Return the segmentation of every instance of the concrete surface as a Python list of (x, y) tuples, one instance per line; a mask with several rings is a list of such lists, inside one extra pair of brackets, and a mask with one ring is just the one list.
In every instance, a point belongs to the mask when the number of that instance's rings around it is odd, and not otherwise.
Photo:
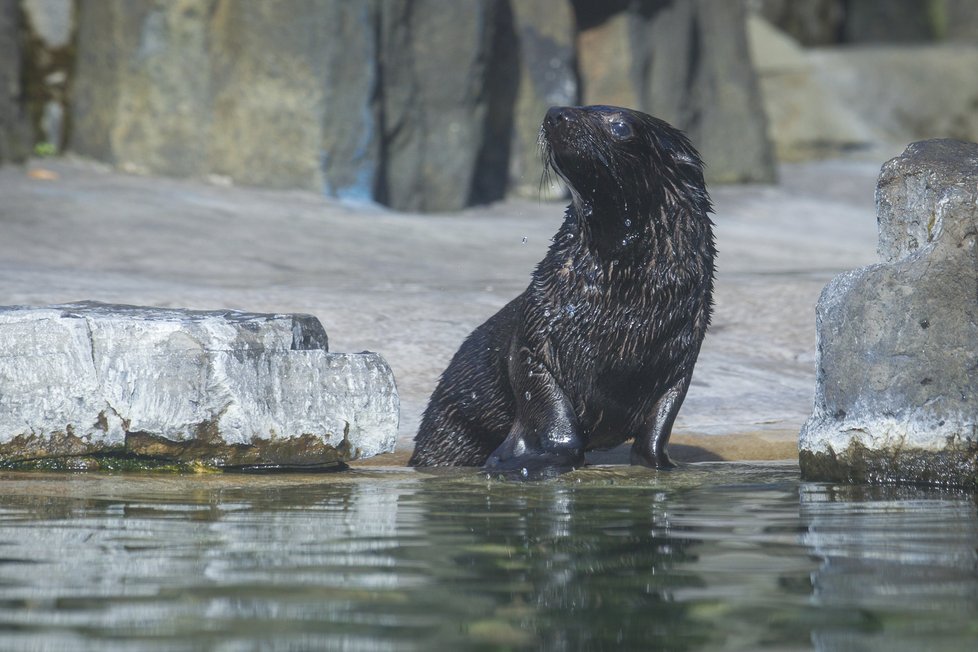
[[(321, 318), (334, 352), (378, 351), (393, 367), (402, 404), (397, 453), (375, 461), (390, 464), (406, 460), (421, 413), (439, 374), (466, 335), (524, 288), (562, 218), (563, 204), (517, 200), (453, 214), (423, 215), (393, 213), (368, 206), (344, 205), (312, 193), (231, 188), (186, 181), (124, 175), (86, 161), (48, 160), (0, 169), (0, 304), (46, 304), (82, 300), (201, 309), (231, 308), (259, 312), (306, 312)], [(814, 385), (814, 306), (821, 289), (836, 273), (875, 262), (876, 228), (873, 195), (882, 157), (871, 161), (830, 161), (782, 166), (779, 186), (723, 186), (712, 188), (719, 255), (714, 325), (706, 337), (691, 389), (675, 428), (672, 451), (678, 459), (784, 459), (796, 456), (798, 431), (811, 411)], [(592, 456), (596, 462), (628, 458), (614, 453)]]

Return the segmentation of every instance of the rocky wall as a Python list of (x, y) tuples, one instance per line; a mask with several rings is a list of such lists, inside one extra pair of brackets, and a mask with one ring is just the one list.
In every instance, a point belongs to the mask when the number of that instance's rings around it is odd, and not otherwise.
[(23, 108), (22, 66), (23, 44), (23, 36), (21, 14), (16, 0), (0, 0), (0, 164), (10, 161), (23, 161), (29, 153), (29, 138), (26, 119)]
[[(592, 90), (627, 77), (631, 95), (591, 93), (584, 99), (643, 108), (685, 127), (706, 157), (712, 181), (771, 180), (773, 167), (745, 39), (743, 4), (709, 0), (687, 0), (674, 10), (650, 12), (651, 3), (613, 7), (613, 19), (627, 18), (629, 58), (609, 57), (596, 38), (576, 38), (578, 16), (603, 3), (494, 0), (448, 3), (437, 0), (353, 0), (341, 3), (275, 0), (262, 3), (238, 3), (231, 0), (99, 0), (78, 3), (76, 62), (72, 84), (70, 149), (134, 172), (197, 177), (252, 185), (315, 189), (336, 197), (377, 201), (402, 211), (444, 211), (499, 199), (509, 193), (538, 197), (543, 174), (536, 143), (540, 121), (548, 106), (581, 103), (577, 61)], [(655, 60), (656, 69), (638, 80), (633, 73)], [(594, 71), (595, 60), (602, 59), (603, 73)], [(611, 82), (598, 81), (598, 73), (611, 75)]]

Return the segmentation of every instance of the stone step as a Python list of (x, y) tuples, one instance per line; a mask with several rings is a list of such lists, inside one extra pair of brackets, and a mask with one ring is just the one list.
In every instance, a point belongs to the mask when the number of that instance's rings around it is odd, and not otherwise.
[(0, 463), (11, 467), (38, 460), (75, 458), (82, 467), (99, 464), (91, 458), (125, 456), (215, 467), (327, 467), (393, 450), (397, 432), (399, 400), (392, 372), (382, 356), (374, 353), (329, 353), (326, 333), (316, 317), (299, 314), (261, 314), (232, 311), (196, 311), (82, 302), (42, 307), (0, 307)]

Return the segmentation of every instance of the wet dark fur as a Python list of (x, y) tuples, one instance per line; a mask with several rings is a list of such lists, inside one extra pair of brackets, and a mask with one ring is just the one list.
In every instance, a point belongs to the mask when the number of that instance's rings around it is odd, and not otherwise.
[(485, 465), (486, 469), (532, 476), (563, 471), (583, 465), (585, 449), (613, 447), (633, 437), (632, 462), (661, 468), (671, 466), (665, 450), (673, 422), (683, 400), (711, 314), (715, 249), (701, 159), (682, 132), (647, 114), (614, 107), (551, 108), (540, 132), (546, 162), (571, 188), (572, 202), (547, 254), (534, 272), (528, 289), (470, 334), (457, 352), (432, 395), (418, 432), (411, 466)]

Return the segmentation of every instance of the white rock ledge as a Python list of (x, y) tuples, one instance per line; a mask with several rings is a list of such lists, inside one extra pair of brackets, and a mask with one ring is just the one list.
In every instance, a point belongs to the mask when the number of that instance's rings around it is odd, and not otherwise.
[(119, 454), (221, 467), (280, 467), (329, 466), (394, 450), (399, 403), (392, 372), (382, 357), (374, 353), (341, 354), (328, 352), (327, 336), (319, 321), (310, 315), (176, 310), (83, 302), (43, 307), (0, 307), (0, 465), (46, 458), (67, 458)]

